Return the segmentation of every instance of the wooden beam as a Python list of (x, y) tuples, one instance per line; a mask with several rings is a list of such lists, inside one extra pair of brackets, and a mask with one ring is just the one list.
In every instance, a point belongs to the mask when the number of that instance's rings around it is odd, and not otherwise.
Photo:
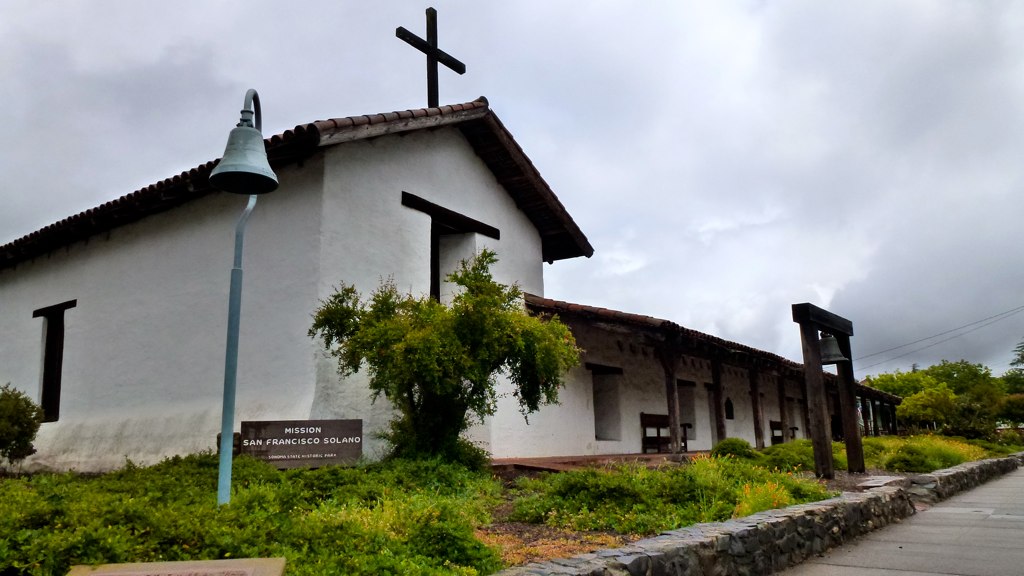
[[(830, 428), (828, 421), (828, 413), (820, 353), (818, 327), (808, 322), (800, 324), (803, 355), (805, 371), (804, 376), (809, 428), (808, 434), (812, 442), (815, 460), (815, 472), (817, 477), (830, 479), (834, 478), (833, 459), (831, 449)], [(794, 304), (794, 319), (796, 309)]]
[(722, 365), (719, 357), (716, 355), (711, 358), (711, 374), (712, 378), (711, 391), (715, 419), (716, 443), (727, 438), (726, 422), (722, 381), (721, 374)]
[(676, 383), (676, 372), (679, 367), (679, 362), (682, 357), (682, 353), (678, 338), (667, 338), (667, 341), (659, 342), (654, 345), (654, 354), (662, 366), (662, 370), (665, 377), (665, 400), (669, 413), (669, 441), (670, 451), (674, 454), (679, 454), (682, 441), (679, 432), (679, 387)]
[[(838, 380), (837, 385), (840, 404), (840, 416), (842, 420), (844, 439), (846, 449), (848, 465), (848, 471), (852, 473), (865, 473), (865, 466), (863, 445), (860, 433), (855, 400), (856, 386), (851, 361), (845, 361), (837, 363)], [(851, 358), (851, 352), (849, 336), (842, 334), (836, 336), (840, 350), (847, 358)]]
[(670, 343), (664, 343), (655, 349), (663, 369), (667, 408), (669, 419), (670, 451), (674, 454), (679, 453), (681, 444), (679, 399), (676, 373), (680, 357), (679, 349)]
[(760, 389), (760, 375), (755, 362), (748, 369), (748, 375), (750, 387), (751, 400), (755, 438), (755, 447), (762, 450), (765, 446), (764, 440), (763, 413)]
[(828, 311), (808, 303), (792, 304), (792, 313), (794, 322), (803, 325), (811, 325), (837, 336), (841, 334), (848, 336), (853, 336), (853, 331), (852, 322)]

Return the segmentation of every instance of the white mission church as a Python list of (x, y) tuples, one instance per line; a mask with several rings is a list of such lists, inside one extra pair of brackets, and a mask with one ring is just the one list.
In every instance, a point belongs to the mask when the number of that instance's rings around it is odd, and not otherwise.
[[(590, 242), (483, 98), (464, 104), (312, 122), (266, 140), (266, 147), (281, 188), (261, 198), (246, 231), (236, 422), (270, 420), (361, 419), (364, 424), (364, 454), (372, 457), (384, 448), (374, 436), (392, 417), (383, 398), (373, 405), (363, 372), (340, 381), (334, 360), (307, 333), (313, 311), (341, 280), (368, 294), (387, 276), (410, 293), (451, 296), (442, 279), (458, 262), (485, 247), (497, 252), (496, 281), (519, 284), (528, 294), (527, 307), (536, 314), (557, 314), (572, 328), (586, 356), (568, 376), (559, 405), (545, 407), (526, 424), (513, 399), (499, 403), (498, 414), (470, 432), (496, 458), (640, 453), (657, 450), (706, 450), (723, 437), (742, 437), (759, 446), (806, 436), (807, 418), (802, 366), (778, 356), (681, 327), (672, 322), (544, 298), (543, 264), (593, 254)], [(103, 470), (134, 462), (151, 463), (172, 455), (215, 449), (220, 420), (229, 276), (235, 222), (247, 199), (213, 190), (207, 179), (216, 162), (209, 162), (0, 246), (0, 383), (9, 382), (44, 406), (45, 420), (25, 469)], [(858, 386), (864, 431), (875, 434), (895, 430), (894, 397)], [(678, 422), (686, 446), (675, 446), (667, 439), (669, 422)]]

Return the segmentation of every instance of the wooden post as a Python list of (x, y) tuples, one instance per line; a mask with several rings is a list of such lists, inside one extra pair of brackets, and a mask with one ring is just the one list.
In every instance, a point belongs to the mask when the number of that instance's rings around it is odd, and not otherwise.
[[(838, 380), (837, 384), (844, 438), (847, 453), (848, 471), (852, 473), (865, 473), (865, 467), (863, 446), (860, 434), (855, 401), (856, 386), (851, 360), (837, 363)], [(840, 350), (846, 358), (851, 358), (851, 353), (849, 337), (842, 334), (836, 336)]]
[(755, 447), (762, 450), (765, 446), (764, 440), (763, 413), (761, 400), (759, 371), (755, 362), (748, 370), (748, 378), (749, 378), (755, 440)]
[(712, 384), (711, 390), (712, 394), (714, 408), (716, 431), (716, 443), (727, 438), (727, 433), (723, 390), (721, 374), (721, 361), (716, 354), (711, 360)]
[(827, 405), (820, 353), (818, 329), (810, 323), (800, 323), (805, 375), (805, 382), (809, 429), (808, 433), (812, 442), (815, 461), (815, 472), (817, 477), (830, 479), (834, 478), (834, 473)]
[(869, 411), (870, 409), (867, 404), (867, 400), (862, 394), (859, 399), (861, 410), (861, 417), (866, 437), (867, 436), (871, 436), (871, 431)]
[(810, 418), (807, 406), (806, 387), (804, 390), (805, 395), (800, 405), (802, 422), (803, 423), (804, 437), (806, 438), (810, 438)]
[(786, 385), (786, 379), (781, 372), (778, 376), (778, 384), (777, 388), (778, 396), (779, 418), (783, 433), (783, 442), (788, 442), (790, 433), (789, 412), (787, 404)]
[(881, 417), (882, 401), (872, 401), (872, 409), (874, 424), (874, 430), (876, 431), (876, 435), (880, 435), (881, 425)]
[(677, 348), (667, 343), (656, 350), (663, 368), (667, 407), (669, 420), (670, 448), (671, 453), (676, 454), (680, 453), (680, 416), (678, 390), (676, 374), (680, 355)]

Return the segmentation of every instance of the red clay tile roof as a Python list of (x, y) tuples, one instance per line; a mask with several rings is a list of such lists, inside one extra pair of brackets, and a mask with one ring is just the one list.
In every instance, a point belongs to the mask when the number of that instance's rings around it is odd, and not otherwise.
[[(324, 120), (301, 125), (269, 138), (265, 142), (271, 165), (276, 168), (299, 161), (312, 155), (321, 147), (390, 134), (453, 125), (462, 132), (480, 158), (485, 163), (538, 230), (542, 239), (543, 259), (548, 262), (580, 256), (592, 256), (593, 247), (517, 143), (490, 108), (486, 99), (482, 97), (472, 102), (439, 107)], [(43, 228), (0, 247), (0, 269), (10, 268), (59, 248), (172, 208), (214, 192), (208, 181), (209, 173), (217, 164), (214, 160)]]
[[(802, 377), (804, 366), (775, 354), (723, 339), (681, 326), (673, 322), (652, 317), (551, 299), (529, 294), (524, 294), (527, 307), (532, 313), (555, 314), (564, 319), (575, 318), (592, 322), (609, 322), (667, 336), (679, 336), (687, 352), (702, 357), (720, 356), (725, 364), (748, 367), (754, 364), (765, 370), (776, 370), (781, 374)], [(858, 392), (867, 397), (899, 403), (900, 398), (862, 384), (857, 384)], [(835, 381), (834, 375), (826, 372), (827, 381)]]

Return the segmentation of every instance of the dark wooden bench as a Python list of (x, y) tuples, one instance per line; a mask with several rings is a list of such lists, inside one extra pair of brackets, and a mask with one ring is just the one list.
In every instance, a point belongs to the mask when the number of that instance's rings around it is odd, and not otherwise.
[[(642, 453), (667, 453), (671, 451), (671, 443), (669, 417), (667, 414), (653, 414), (640, 412), (642, 447)], [(689, 424), (682, 424), (680, 437), (682, 451), (687, 452), (687, 428), (692, 426)]]
[(785, 442), (785, 436), (781, 421), (770, 420), (770, 438), (771, 446)]
[(642, 453), (652, 453), (670, 452), (670, 443), (669, 420), (668, 415), (644, 413), (640, 412), (640, 421), (642, 432)]

